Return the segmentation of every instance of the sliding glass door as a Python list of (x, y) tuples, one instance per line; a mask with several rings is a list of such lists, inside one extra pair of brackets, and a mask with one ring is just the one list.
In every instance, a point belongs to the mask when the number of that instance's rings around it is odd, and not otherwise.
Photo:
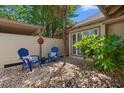
[(82, 38), (82, 34), (84, 33), (81, 32), (77, 32), (79, 33), (73, 33), (72, 35), (72, 54), (75, 55), (81, 55), (82, 54), (80, 49), (74, 46), (73, 45), (75, 43), (81, 40)]
[(81, 40), (82, 38), (82, 34), (86, 34), (84, 35), (88, 36), (92, 34), (98, 34), (99, 36), (99, 28), (93, 28), (95, 29), (90, 29), (85, 31), (75, 32), (77, 33), (72, 33), (72, 51), (72, 55), (82, 55), (83, 54), (80, 49), (74, 46), (73, 45), (75, 43)]

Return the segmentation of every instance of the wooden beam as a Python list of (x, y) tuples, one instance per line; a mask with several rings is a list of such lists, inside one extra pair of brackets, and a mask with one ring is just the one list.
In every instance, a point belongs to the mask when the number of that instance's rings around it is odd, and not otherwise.
[(35, 31), (31, 34), (35, 36), (42, 31), (42, 28), (39, 28), (35, 30)]
[(109, 11), (113, 5), (105, 5), (106, 12), (107, 11)]
[(109, 15), (105, 7), (105, 5), (98, 5), (98, 7), (103, 14), (107, 17), (109, 17)]
[(123, 6), (120, 5), (114, 5), (109, 9), (108, 13), (109, 11), (109, 15), (113, 14), (117, 11)]
[(104, 24), (109, 24), (121, 21), (124, 21), (124, 15), (116, 18), (112, 18), (107, 20), (102, 23)]
[(107, 8), (111, 6), (112, 5), (104, 5), (106, 9)]
[(120, 7), (122, 8), (119, 8), (118, 12), (117, 10), (112, 16), (111, 14), (111, 18), (118, 17), (124, 14), (124, 7)]
[(19, 22), (16, 21), (3, 18), (0, 18), (0, 25), (5, 25), (12, 26), (18, 28), (16, 27), (22, 28), (24, 28), (33, 29), (41, 27), (33, 24), (30, 24)]

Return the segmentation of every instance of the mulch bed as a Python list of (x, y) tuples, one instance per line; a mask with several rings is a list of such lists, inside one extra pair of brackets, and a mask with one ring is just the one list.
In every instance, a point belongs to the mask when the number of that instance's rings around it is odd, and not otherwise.
[(42, 67), (37, 66), (37, 65), (33, 67), (33, 72), (28, 72), (30, 71), (26, 68), (23, 70), (21, 70), (21, 66), (10, 67), (8, 68), (0, 69), (0, 87), (3, 88), (17, 88), (15, 87), (22, 88), (27, 88), (31, 87), (36, 88), (107, 88), (120, 87), (124, 87), (124, 75), (122, 74), (118, 74), (116, 73), (111, 75), (109, 74), (105, 74), (97, 71), (93, 69), (92, 70), (90, 66), (86, 66), (81, 64), (76, 64), (68, 63), (63, 67), (62, 68), (63, 63), (62, 62), (58, 63), (43, 64)]

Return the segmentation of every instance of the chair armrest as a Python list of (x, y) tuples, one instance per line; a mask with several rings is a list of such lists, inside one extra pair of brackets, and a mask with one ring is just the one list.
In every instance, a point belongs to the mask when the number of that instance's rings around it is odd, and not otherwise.
[(39, 57), (39, 55), (29, 55), (32, 57)]
[(29, 62), (29, 59), (27, 58), (21, 58), (21, 60), (24, 60), (22, 61), (26, 63)]
[(37, 59), (40, 60), (40, 56), (38, 55), (30, 55), (32, 58), (35, 57), (39, 58)]

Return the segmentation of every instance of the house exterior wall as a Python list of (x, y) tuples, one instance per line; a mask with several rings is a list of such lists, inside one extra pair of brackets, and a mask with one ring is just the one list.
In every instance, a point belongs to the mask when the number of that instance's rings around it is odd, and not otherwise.
[(76, 28), (73, 30), (69, 32), (69, 55), (70, 57), (74, 57), (75, 59), (75, 57), (79, 59), (80, 56), (72, 56), (71, 52), (72, 50), (71, 51), (72, 46), (71, 48), (72, 45), (71, 44), (72, 40), (71, 42), (72, 37), (72, 33), (73, 33), (86, 30), (89, 29), (96, 28), (94, 27), (99, 27), (100, 29), (100, 36), (111, 35), (115, 34), (118, 35), (122, 36), (124, 39), (124, 16), (121, 16), (116, 18), (110, 19), (109, 19), (102, 21), (98, 23), (88, 24), (90, 25), (79, 27), (81, 28)]
[(111, 35), (115, 34), (123, 37), (124, 39), (124, 21), (119, 21), (121, 22), (112, 23), (107, 25), (107, 35)]
[[(26, 48), (28, 49), (30, 54), (33, 55), (39, 55), (39, 46), (37, 42), (37, 39), (38, 37), (29, 36), (21, 35), (8, 34), (0, 33), (0, 67), (4, 67), (4, 65), (9, 64), (21, 62), (21, 59), (20, 61), (17, 53), (17, 52), (19, 48)], [(42, 53), (43, 57), (47, 57), (47, 55), (50, 51), (51, 47), (55, 46), (59, 47), (61, 53), (62, 45), (62, 39), (56, 39), (48, 38), (44, 38), (44, 43), (42, 47)]]
[(84, 26), (83, 26), (80, 28), (75, 29), (69, 32), (69, 56), (72, 56), (72, 52), (71, 54), (72, 50), (72, 44), (71, 46), (72, 40), (72, 34), (78, 32), (84, 31), (90, 29), (98, 27), (100, 32), (100, 34), (99, 32), (100, 36), (104, 36), (105, 35), (106, 25), (101, 22), (97, 23), (95, 23), (90, 25)]

